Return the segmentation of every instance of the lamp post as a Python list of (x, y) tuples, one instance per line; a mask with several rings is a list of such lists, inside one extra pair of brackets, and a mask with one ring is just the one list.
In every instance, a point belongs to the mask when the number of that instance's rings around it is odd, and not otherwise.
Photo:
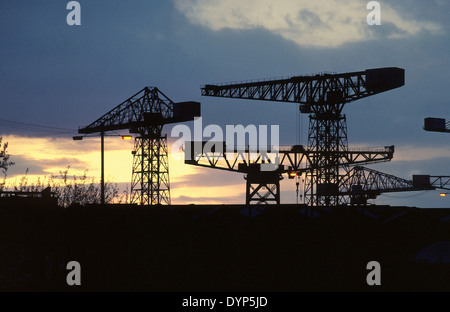
[(101, 135), (101, 205), (104, 205), (105, 203), (105, 194), (104, 175), (104, 133), (102, 130)]
[[(100, 131), (101, 143), (101, 196), (101, 205), (105, 205), (105, 193), (104, 168), (104, 141), (105, 133), (103, 130), (101, 133)], [(127, 135), (121, 135), (117, 134), (119, 135), (107, 135), (110, 136), (121, 136), (123, 140), (131, 140), (132, 138), (131, 136)], [(73, 136), (72, 140), (83, 140), (83, 138), (87, 136)]]

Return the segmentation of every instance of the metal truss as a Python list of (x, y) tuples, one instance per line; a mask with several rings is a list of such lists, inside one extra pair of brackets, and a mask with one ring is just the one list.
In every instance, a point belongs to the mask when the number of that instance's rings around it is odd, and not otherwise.
[(117, 106), (89, 125), (79, 129), (79, 133), (94, 133), (125, 129), (139, 129), (144, 131), (144, 133), (155, 133), (158, 131), (151, 128), (154, 126), (159, 126), (163, 124), (172, 122), (173, 116), (173, 109), (174, 103), (156, 87), (146, 87)]
[[(339, 187), (340, 177), (340, 168), (347, 173), (349, 165), (354, 163), (343, 162), (339, 155), (339, 150), (344, 152), (348, 150), (346, 118), (340, 115), (343, 104), (338, 105), (332, 104), (327, 104), (321, 107), (321, 114), (310, 115), (309, 131), (308, 138), (308, 146), (311, 150), (316, 152), (311, 163), (312, 170), (306, 172), (306, 190), (305, 197), (306, 203), (312, 206), (335, 206), (340, 204), (339, 195), (337, 191)], [(329, 117), (334, 115), (334, 119)]]
[(262, 171), (258, 170), (259, 168), (255, 167), (254, 170), (250, 169), (245, 177), (246, 181), (246, 204), (268, 204), (272, 203), (276, 204), (280, 204), (280, 187), (279, 182), (282, 178), (278, 172), (274, 171)]
[(170, 190), (168, 164), (168, 158), (167, 137), (161, 135), (164, 124), (182, 121), (193, 120), (195, 115), (200, 115), (200, 103), (194, 102), (174, 103), (156, 87), (146, 87), (117, 106), (89, 125), (79, 129), (79, 133), (89, 134), (99, 132), (103, 134), (107, 131), (126, 129), (131, 133), (137, 133), (133, 154), (133, 160), (131, 194), (131, 202), (144, 205), (170, 204)]
[(131, 202), (143, 205), (170, 204), (170, 187), (169, 178), (168, 159), (167, 136), (157, 138), (143, 137), (136, 137), (133, 155), (133, 161), (131, 195)]
[[(344, 93), (342, 95), (345, 102), (349, 102), (398, 87), (399, 85), (387, 83), (375, 76), (387, 71), (396, 75), (400, 78), (404, 77), (404, 70), (399, 68), (381, 68), (377, 69), (370, 69), (363, 71), (338, 74), (326, 73), (309, 76), (296, 76), (288, 78), (245, 82), (237, 83), (213, 85), (205, 85), (201, 90), (203, 96), (209, 96), (261, 100), (299, 103), (309, 105), (316, 103), (326, 103), (328, 92), (338, 90)], [(397, 81), (403, 86), (404, 79)]]
[[(267, 171), (276, 170), (281, 174), (294, 172), (300, 174), (310, 171), (314, 168), (315, 159), (326, 157), (328, 153), (323, 151), (315, 151), (307, 149), (300, 145), (288, 146), (281, 146), (276, 150), (269, 148), (264, 149), (260, 148), (254, 148), (247, 146), (241, 149), (235, 148), (228, 148), (224, 142), (194, 142), (193, 141), (185, 143), (185, 164), (230, 171), (241, 172), (247, 173), (248, 167), (254, 164), (266, 166), (273, 169), (266, 169)], [(394, 150), (394, 146), (385, 146), (387, 147), (376, 149), (349, 149), (345, 151), (336, 151), (334, 157), (340, 159), (342, 165), (370, 164), (389, 161), (393, 158)], [(278, 164), (274, 163), (277, 156), (278, 158)]]
[(450, 176), (430, 176), (430, 183), (432, 186), (437, 188), (450, 190)]
[(300, 76), (282, 79), (215, 85), (205, 85), (202, 89), (202, 95), (210, 96), (299, 103), (301, 113), (308, 113), (310, 122), (308, 137), (308, 150), (313, 152), (312, 157), (309, 161), (311, 170), (307, 171), (306, 187), (307, 193), (306, 199), (308, 204), (314, 206), (334, 206), (342, 204), (347, 200), (341, 198), (339, 191), (342, 181), (342, 177), (348, 174), (350, 165), (356, 164), (356, 162), (347, 162), (339, 155), (346, 155), (348, 151), (346, 118), (341, 112), (346, 103), (403, 86), (404, 82), (404, 70), (399, 68), (378, 68), (357, 72), (338, 74), (321, 74), (310, 76)]
[[(326, 170), (330, 165), (326, 161), (318, 162), (317, 160), (332, 157), (339, 160), (341, 168), (351, 165), (390, 161), (393, 157), (394, 151), (394, 145), (374, 150), (364, 149), (342, 150), (334, 152), (332, 156), (328, 151), (314, 151), (306, 149), (300, 145), (288, 147), (281, 147), (275, 151), (271, 148), (259, 149), (250, 147), (236, 148), (228, 148), (224, 142), (185, 142), (185, 163), (198, 166), (223, 170), (246, 173), (246, 204), (257, 203), (280, 203), (279, 188), (279, 182), (282, 178), (282, 174), (289, 174), (294, 173), (300, 175), (306, 172), (307, 178), (316, 177), (318, 170)], [(336, 190), (335, 196), (339, 195)], [(311, 183), (307, 185), (315, 185)]]
[(354, 166), (343, 179), (338, 193), (348, 199), (350, 204), (366, 204), (368, 199), (372, 199), (375, 198), (382, 193), (411, 191), (434, 190), (436, 187), (430, 184), (415, 185), (412, 180), (408, 180), (361, 166)]

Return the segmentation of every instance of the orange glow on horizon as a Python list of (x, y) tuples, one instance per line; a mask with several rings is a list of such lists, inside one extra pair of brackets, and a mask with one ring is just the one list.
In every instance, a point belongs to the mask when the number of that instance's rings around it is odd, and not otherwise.
[[(87, 177), (94, 178), (98, 184), (100, 180), (100, 137), (87, 138), (80, 141), (75, 141), (71, 138), (49, 138), (10, 136), (3, 136), (3, 142), (8, 142), (8, 152), (11, 156), (10, 160), (17, 164), (9, 168), (6, 183), (8, 188), (19, 185), (28, 167), (27, 179), (30, 184), (36, 183), (38, 179), (42, 182), (47, 181), (52, 174), (59, 176), (61, 171), (66, 170), (70, 165), (69, 176), (81, 176), (87, 168)], [(218, 186), (213, 184), (205, 186), (205, 182), (198, 185), (194, 182), (190, 182), (190, 177), (198, 175), (205, 176), (217, 172), (213, 170), (184, 164), (184, 151), (171, 152), (172, 146), (169, 141), (169, 175), (171, 185), (179, 185), (171, 188), (172, 204), (208, 204), (241, 203), (245, 201), (244, 183), (242, 179), (242, 184)], [(125, 184), (130, 192), (133, 157), (132, 152), (134, 145), (133, 140), (122, 140), (117, 137), (105, 137), (105, 178), (107, 182), (121, 183), (120, 194), (125, 190)]]

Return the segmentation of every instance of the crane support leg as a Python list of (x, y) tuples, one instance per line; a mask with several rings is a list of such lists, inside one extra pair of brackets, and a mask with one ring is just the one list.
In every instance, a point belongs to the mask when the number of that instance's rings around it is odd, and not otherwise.
[(168, 157), (167, 136), (154, 137), (147, 136), (143, 137), (136, 137), (133, 155), (132, 185), (131, 190), (131, 202), (142, 205), (147, 205), (170, 204), (170, 189), (168, 165)]
[(319, 107), (314, 115), (310, 115), (310, 121), (308, 137), (308, 147), (314, 152), (312, 156), (311, 166), (312, 170), (308, 171), (306, 177), (306, 189), (305, 196), (307, 204), (314, 206), (336, 206), (345, 203), (346, 198), (339, 196), (339, 192), (341, 177), (344, 172), (348, 171), (348, 166), (342, 164), (344, 163), (340, 156), (340, 152), (348, 152), (347, 128), (345, 115), (341, 115), (343, 104), (331, 101)]
[(246, 177), (246, 205), (255, 204), (280, 204), (280, 177), (279, 173), (273, 172), (259, 172), (255, 173), (248, 173)]

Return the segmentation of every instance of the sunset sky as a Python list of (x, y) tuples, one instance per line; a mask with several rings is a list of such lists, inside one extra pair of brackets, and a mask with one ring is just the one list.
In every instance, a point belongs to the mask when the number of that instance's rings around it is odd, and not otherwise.
[[(369, 26), (366, 21), (368, 0), (279, 0), (227, 0), (115, 1), (81, 0), (81, 26), (67, 26), (67, 1), (58, 0), (30, 1), (0, 1), (0, 89), (1, 99), (0, 132), (4, 142), (9, 142), (9, 151), (15, 164), (8, 173), (7, 183), (15, 183), (28, 168), (28, 175), (35, 177), (57, 173), (70, 165), (74, 172), (89, 169), (89, 175), (100, 176), (100, 140), (94, 137), (78, 141), (71, 140), (78, 128), (89, 124), (145, 86), (156, 86), (175, 102), (198, 101), (202, 103), (203, 124), (228, 125), (279, 125), (281, 145), (307, 144), (308, 119), (306, 115), (299, 116), (297, 104), (200, 97), (200, 88), (203, 84), (330, 72), (350, 72), (379, 67), (400, 67), (406, 70), (406, 82), (404, 87), (348, 104), (343, 110), (347, 117), (349, 146), (372, 147), (395, 145), (394, 159), (390, 162), (367, 167), (408, 179), (414, 174), (450, 175), (450, 134), (426, 132), (422, 129), (424, 117), (440, 117), (450, 119), (450, 49), (449, 22), (450, 2), (446, 0), (419, 0), (381, 1), (381, 26)], [(245, 203), (245, 182), (242, 174), (188, 166), (176, 155), (170, 155), (170, 172), (172, 203)], [(123, 187), (130, 182), (133, 142), (112, 136), (106, 138), (106, 177)], [(438, 191), (428, 192), (387, 194), (379, 197), (374, 203), (426, 207), (450, 207), (450, 197), (441, 198)], [(286, 179), (281, 183), (282, 203), (295, 203), (295, 181)], [(164, 132), (170, 134), (171, 126), (165, 126)], [(168, 138), (171, 144), (178, 138)]]

